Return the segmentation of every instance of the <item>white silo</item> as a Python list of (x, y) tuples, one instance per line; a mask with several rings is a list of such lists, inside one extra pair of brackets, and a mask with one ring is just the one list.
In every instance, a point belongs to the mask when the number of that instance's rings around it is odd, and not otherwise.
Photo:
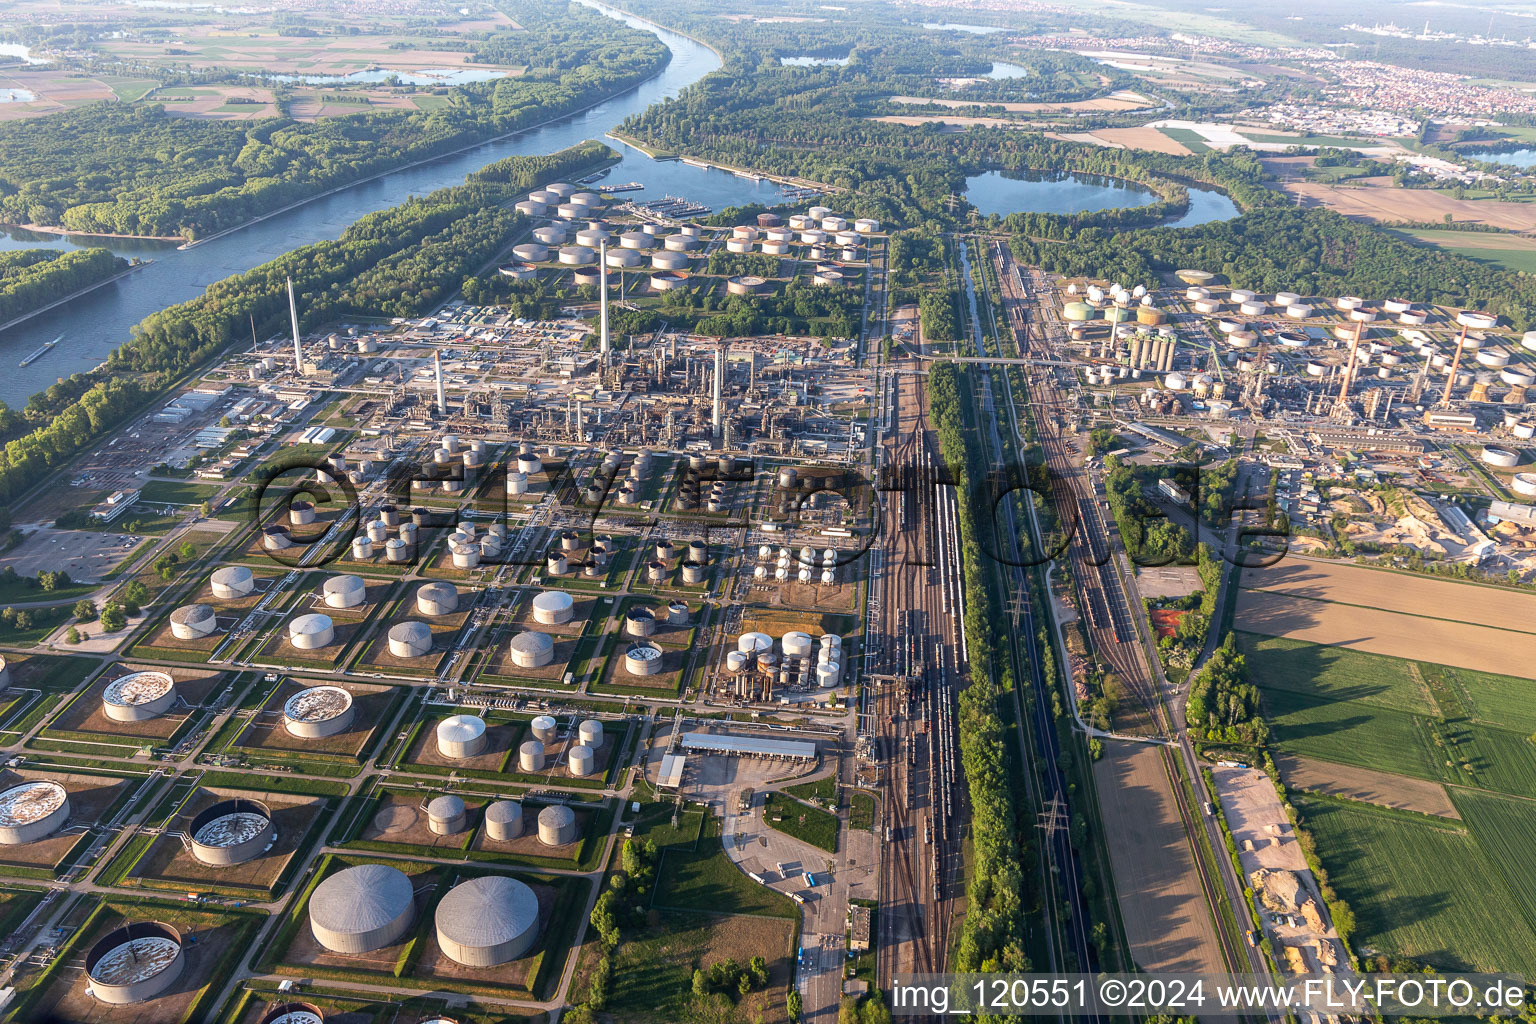
[(217, 620), (213, 608), (206, 604), (199, 603), (180, 607), (171, 613), (169, 618), (172, 635), (178, 639), (191, 640), (210, 636), (217, 628)]
[(323, 601), (328, 607), (341, 609), (357, 607), (365, 601), (366, 587), (362, 577), (348, 574), (335, 576), (326, 580), (322, 586)]
[(457, 795), (448, 794), (435, 797), (427, 806), (428, 823), (430, 831), (439, 835), (453, 835), (463, 831), (467, 823), (467, 815), (464, 801)]
[(519, 770), (526, 773), (542, 771), (545, 766), (546, 755), (544, 745), (537, 740), (529, 740), (522, 743), (519, 748)]
[(358, 561), (370, 560), (374, 554), (374, 541), (368, 536), (359, 536), (353, 539), (351, 547), (351, 556), (353, 560)]
[(487, 838), (496, 841), (509, 841), (520, 837), (523, 830), (523, 813), (521, 804), (511, 800), (499, 800), (490, 804), (486, 809), (484, 817)]
[(225, 600), (235, 600), (250, 594), (254, 589), (254, 578), (250, 569), (243, 566), (228, 566), (216, 570), (209, 579), (213, 597)]
[(531, 720), (530, 730), (534, 738), (546, 745), (553, 745), (558, 739), (558, 726), (555, 718), (548, 715), (540, 715)]
[(525, 631), (514, 636), (509, 643), (510, 656), (514, 665), (521, 668), (536, 668), (548, 666), (552, 663), (554, 655), (554, 642), (548, 634), (534, 631)]
[(567, 758), (567, 764), (570, 774), (575, 777), (583, 777), (590, 776), (595, 768), (595, 756), (592, 748), (583, 744), (571, 746)]
[(541, 843), (548, 846), (563, 846), (575, 842), (578, 836), (574, 812), (570, 807), (562, 805), (550, 805), (541, 810), (538, 816), (538, 836)]
[(298, 616), (290, 622), (288, 631), (290, 644), (296, 649), (309, 650), (323, 648), (334, 641), (334, 624), (329, 616), (317, 613), (311, 613)]
[(418, 588), (416, 595), (416, 605), (418, 612), (424, 615), (436, 617), (451, 614), (456, 611), (458, 603), (458, 592), (454, 585), (445, 581), (432, 581), (424, 584)]
[(578, 728), (578, 736), (580, 743), (596, 750), (604, 744), (604, 728), (601, 721), (594, 719), (582, 721)]

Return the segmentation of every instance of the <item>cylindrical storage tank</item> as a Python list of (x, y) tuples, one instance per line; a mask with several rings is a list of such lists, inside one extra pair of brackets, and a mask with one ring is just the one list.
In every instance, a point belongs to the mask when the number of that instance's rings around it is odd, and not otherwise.
[(1506, 367), (1500, 371), (1500, 382), (1516, 387), (1530, 387), (1536, 380), (1532, 373), (1522, 367)]
[(149, 670), (132, 672), (115, 679), (105, 689), (102, 700), (103, 713), (111, 720), (123, 722), (135, 722), (153, 719), (169, 711), (176, 703), (178, 696), (173, 678), (166, 672)]
[(822, 230), (830, 232), (837, 232), (847, 230), (847, 221), (844, 217), (836, 215), (831, 215), (822, 218), (819, 223)]
[(708, 558), (708, 548), (706, 543), (701, 540), (694, 540), (689, 542), (687, 550), (687, 559), (700, 562), (707, 562)]
[(513, 637), (509, 644), (510, 654), (514, 665), (521, 668), (538, 668), (551, 665), (554, 655), (554, 642), (548, 634), (534, 631), (524, 631)]
[(265, 528), (262, 532), (262, 542), (265, 549), (270, 550), (283, 550), (293, 546), (287, 528), (279, 525), (274, 525)]
[(225, 600), (235, 600), (250, 594), (254, 589), (254, 578), (250, 569), (243, 566), (227, 566), (214, 571), (210, 579), (211, 590), (214, 597)]
[(558, 729), (556, 719), (548, 715), (538, 715), (530, 723), (530, 730), (534, 738), (545, 745), (552, 745), (558, 739)]
[(753, 656), (760, 652), (773, 649), (773, 640), (768, 634), (760, 632), (748, 632), (740, 635), (737, 642), (737, 648), (741, 653)]
[(816, 222), (814, 217), (804, 214), (796, 214), (790, 216), (788, 220), (789, 227), (797, 231), (805, 230), (813, 228)]
[(1523, 496), (1536, 497), (1536, 473), (1527, 472), (1514, 475), (1511, 480), (1511, 490)]
[(1195, 302), (1194, 305), (1197, 312), (1204, 314), (1214, 314), (1220, 311), (1222, 307), (1222, 303), (1214, 299), (1203, 299)]
[(603, 197), (597, 193), (589, 191), (575, 192), (567, 198), (570, 203), (588, 208), (585, 216), (593, 216), (593, 209), (603, 205)]
[(409, 878), (396, 867), (373, 863), (346, 868), (328, 877), (315, 888), (309, 901), (308, 914), (312, 933), (320, 945), (334, 952), (349, 954), (365, 953), (395, 944), (411, 928), (415, 912), (413, 888)]
[(665, 582), (667, 571), (667, 566), (664, 562), (657, 560), (653, 560), (647, 563), (647, 581), (651, 583), (660, 583)]
[(493, 967), (519, 959), (533, 947), (540, 930), (538, 898), (526, 884), (503, 875), (486, 875), (465, 880), (444, 895), (435, 912), (435, 923), (438, 946), (449, 959), (469, 967)]
[(290, 696), (284, 703), (283, 716), (285, 730), (291, 735), (304, 738), (319, 738), (338, 734), (347, 730), (354, 720), (355, 708), (352, 696), (347, 690), (335, 685), (321, 685), (304, 689)]
[(448, 615), (456, 611), (458, 604), (458, 591), (454, 585), (445, 581), (433, 581), (421, 585), (416, 592), (416, 608), (419, 613), (430, 616)]
[(538, 816), (538, 837), (541, 843), (548, 846), (563, 846), (575, 842), (578, 836), (574, 811), (570, 807), (562, 805), (550, 805), (541, 810)]
[(762, 290), (766, 283), (763, 278), (751, 275), (745, 275), (728, 279), (727, 284), (727, 290), (729, 294), (740, 295), (752, 295)]
[(747, 655), (737, 651), (730, 651), (726, 657), (726, 667), (727, 671), (734, 674), (743, 671), (747, 665), (749, 659)]
[(543, 262), (549, 259), (549, 248), (541, 243), (525, 243), (514, 246), (512, 252), (519, 260), (527, 262)]
[(1169, 390), (1178, 391), (1185, 390), (1189, 385), (1187, 377), (1182, 373), (1178, 371), (1174, 371), (1167, 374), (1164, 379), (1164, 384)]
[(480, 551), (478, 546), (471, 542), (458, 542), (450, 541), (449, 546), (452, 566), (461, 569), (468, 569), (478, 567), (480, 560)]
[(742, 238), (731, 238), (726, 241), (726, 248), (728, 252), (739, 254), (750, 253), (753, 244), (750, 240)]
[(559, 199), (563, 199), (570, 196), (579, 190), (576, 186), (564, 182), (548, 183), (544, 186), (544, 190), (551, 193)]
[(739, 225), (732, 228), (731, 233), (732, 238), (751, 240), (758, 238), (760, 233), (757, 228), (747, 225)]
[(527, 199), (518, 201), (514, 205), (515, 211), (528, 217), (543, 217), (548, 215), (550, 207), (546, 204)]
[(1255, 298), (1256, 293), (1250, 290), (1244, 289), (1234, 288), (1229, 290), (1229, 297), (1230, 301), (1240, 304)]
[(1250, 299), (1241, 303), (1238, 310), (1244, 315), (1253, 316), (1263, 315), (1267, 310), (1267, 306), (1264, 302)]
[(698, 241), (695, 237), (676, 233), (663, 239), (663, 245), (666, 250), (676, 252), (687, 252), (693, 249), (698, 245)]
[(487, 838), (494, 841), (509, 841), (520, 837), (523, 830), (523, 816), (522, 805), (518, 802), (510, 800), (499, 800), (490, 804), (486, 809), (484, 817)]
[(625, 620), (625, 631), (629, 636), (644, 637), (653, 635), (656, 628), (656, 621), (654, 613), (647, 608), (637, 607), (626, 613)]
[(642, 231), (628, 231), (619, 236), (619, 243), (623, 250), (648, 250), (654, 248), (656, 241), (653, 236)]
[(404, 563), (410, 558), (410, 544), (402, 538), (396, 537), (388, 540), (385, 545), (385, 556), (387, 561), (393, 563)]
[(198, 861), (213, 866), (229, 866), (249, 861), (262, 854), (276, 837), (271, 811), (266, 804), (252, 799), (234, 798), (219, 801), (195, 816), (189, 829), (192, 853)]
[(578, 728), (578, 736), (580, 743), (594, 750), (600, 749), (604, 741), (604, 729), (601, 720), (589, 719), (581, 722)]
[(1488, 465), (1501, 468), (1510, 468), (1518, 464), (1520, 460), (1519, 451), (1492, 446), (1485, 446), (1480, 453), (1481, 460)]
[(687, 625), (692, 617), (688, 606), (685, 602), (675, 601), (668, 604), (667, 609), (667, 620), (670, 625)]
[(25, 844), (43, 839), (62, 828), (69, 818), (70, 808), (66, 791), (63, 786), (51, 781), (33, 780), (20, 783), (0, 792), (0, 845), (9, 846)]
[(257, 1024), (324, 1024), (324, 1014), (320, 1007), (313, 1004), (297, 1001), (290, 1001), (273, 1005), (265, 1014), (258, 1019)]
[(816, 679), (818, 686), (825, 688), (835, 687), (839, 683), (840, 671), (839, 665), (835, 662), (817, 664), (816, 673)]
[(484, 751), (487, 741), (485, 721), (479, 717), (466, 714), (456, 714), (441, 721), (436, 728), (436, 742), (438, 753), (445, 758), (463, 759), (475, 756)]
[(686, 253), (669, 251), (657, 251), (651, 254), (651, 266), (660, 270), (681, 270), (689, 265), (690, 259)]
[(657, 646), (648, 642), (638, 642), (633, 644), (626, 650), (624, 663), (626, 672), (630, 675), (639, 676), (648, 676), (661, 672), (662, 652)]
[(1285, 316), (1292, 319), (1305, 319), (1311, 317), (1313, 313), (1312, 307), (1304, 303), (1293, 303), (1285, 308)]
[(1483, 348), (1476, 353), (1475, 359), (1478, 364), (1487, 367), (1497, 369), (1508, 365), (1511, 356), (1507, 351), (1497, 348)]
[(813, 652), (813, 638), (807, 633), (800, 631), (791, 631), (783, 635), (781, 642), (783, 652), (785, 656), (795, 658), (807, 657)]
[(151, 921), (138, 921), (113, 929), (91, 947), (86, 955), (84, 964), (90, 993), (99, 1002), (115, 1005), (143, 1003), (168, 990), (179, 978), (184, 970), (185, 958), (181, 934), (169, 924)]
[(548, 225), (533, 229), (532, 235), (539, 242), (548, 246), (559, 245), (566, 241), (568, 233), (564, 226), (557, 225)]
[(1456, 321), (1458, 325), (1474, 330), (1490, 330), (1497, 326), (1497, 316), (1488, 313), (1472, 311), (1461, 311), (1456, 316)]
[(387, 541), (389, 533), (389, 526), (381, 520), (376, 520), (368, 525), (365, 536), (359, 539), (367, 540), (372, 544), (382, 544)]
[(542, 771), (545, 767), (546, 759), (544, 744), (536, 740), (529, 740), (522, 743), (519, 748), (519, 770), (526, 773)]
[(206, 604), (199, 603), (182, 606), (173, 611), (169, 618), (172, 635), (178, 639), (189, 640), (207, 637), (217, 629), (217, 620), (213, 608)]
[(528, 489), (528, 479), (526, 474), (513, 470), (507, 473), (505, 489), (508, 495), (519, 495), (526, 494)]
[(879, 220), (871, 218), (857, 218), (853, 223), (854, 230), (863, 234), (872, 234), (880, 231), (881, 223)]
[(536, 596), (532, 603), (533, 612), (535, 621), (542, 624), (555, 625), (569, 623), (573, 617), (573, 600), (569, 594), (558, 591), (545, 591)]
[(461, 832), (465, 829), (467, 816), (464, 802), (460, 796), (448, 794), (439, 796), (430, 801), (427, 807), (428, 822), (430, 831), (439, 835), (453, 835)]
[(605, 256), (605, 264), (611, 268), (633, 268), (641, 266), (644, 262), (642, 253), (629, 249), (609, 249)]
[(288, 630), (289, 643), (296, 649), (309, 650), (323, 648), (334, 641), (334, 625), (329, 616), (317, 613), (309, 613), (297, 617), (290, 622)]
[(528, 476), (540, 473), (543, 468), (541, 459), (533, 452), (519, 454), (516, 461), (516, 471)]
[(352, 608), (362, 604), (366, 595), (366, 587), (362, 577), (348, 574), (330, 577), (322, 584), (322, 597), (325, 604), (333, 608)]
[(1343, 296), (1336, 299), (1335, 305), (1342, 311), (1348, 313), (1356, 310), (1360, 308), (1364, 305), (1364, 299), (1353, 296)]
[(557, 576), (567, 574), (569, 570), (569, 561), (565, 554), (557, 551), (548, 554), (546, 560), (546, 570), (548, 574)]
[(1193, 302), (1203, 300), (1210, 298), (1211, 293), (1207, 288), (1200, 286), (1192, 286), (1186, 289), (1185, 298), (1189, 301)]
[(588, 207), (567, 201), (557, 205), (555, 211), (558, 217), (564, 220), (575, 220), (585, 218), (590, 211)]
[(307, 525), (315, 522), (316, 516), (314, 504), (308, 501), (293, 501), (289, 507), (289, 522), (293, 525)]
[(686, 559), (681, 566), (681, 579), (684, 584), (691, 585), (703, 584), (707, 580), (708, 570), (706, 563)]
[(819, 286), (825, 286), (829, 287), (842, 285), (846, 279), (844, 273), (839, 269), (824, 267), (816, 270), (813, 275), (812, 284)]
[(1352, 322), (1361, 323), (1367, 323), (1376, 321), (1377, 315), (1375, 311), (1367, 308), (1363, 308), (1355, 310), (1349, 312), (1349, 318)]
[(1285, 307), (1296, 303), (1300, 300), (1301, 296), (1297, 293), (1285, 291), (1275, 292), (1274, 299), (1274, 305), (1281, 307)]
[(571, 747), (567, 756), (567, 766), (571, 775), (575, 777), (586, 777), (591, 775), (595, 769), (595, 756), (591, 747), (582, 744), (578, 744)]
[(387, 643), (389, 654), (397, 658), (411, 658), (424, 656), (430, 652), (433, 642), (431, 630), (424, 622), (408, 621), (393, 625), (388, 632)]
[(590, 248), (579, 245), (568, 245), (560, 248), (558, 252), (558, 259), (561, 264), (582, 266), (593, 263), (595, 259), (595, 252)]

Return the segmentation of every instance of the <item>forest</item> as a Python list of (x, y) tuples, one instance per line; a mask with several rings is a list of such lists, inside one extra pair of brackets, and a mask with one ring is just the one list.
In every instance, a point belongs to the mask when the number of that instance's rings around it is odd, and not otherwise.
[(56, 301), (82, 288), (114, 276), (128, 267), (128, 261), (103, 248), (74, 250), (30, 249), (0, 251), (0, 321), (8, 321)]
[[(151, 314), (133, 328), (132, 339), (113, 351), (99, 369), (73, 376), (34, 396), (22, 414), (0, 409), (0, 426), (11, 435), (0, 455), (0, 500), (8, 500), (132, 413), (142, 412), (149, 397), (238, 338), (248, 337), (250, 318), (264, 334), (287, 329), (286, 277), (292, 276), (305, 322), (323, 322), (351, 313), (406, 315), (432, 308), (459, 287), (465, 276), (502, 252), (526, 219), (504, 207), (526, 188), (497, 181), (471, 181), (365, 216), (348, 228), (340, 237), (298, 248), (244, 273), (216, 282), (197, 298)], [(595, 155), (590, 146), (578, 146), (554, 155), (511, 158), (528, 161), (551, 180), (591, 166)], [(503, 161), (496, 173), (508, 182), (535, 182), (514, 162)]]
[(197, 239), (327, 189), (516, 130), (583, 107), (649, 78), (669, 60), (670, 52), (653, 34), (633, 29), (582, 6), (545, 0), (520, 0), (538, 31), (517, 34), (520, 55), (536, 40), (543, 60), (532, 60), (525, 74), (451, 88), (446, 107), (429, 111), (375, 111), (305, 123), (286, 118), (234, 121), (180, 117), (155, 104), (95, 103), (48, 116), (0, 123), (0, 222), (64, 227), (83, 232)]

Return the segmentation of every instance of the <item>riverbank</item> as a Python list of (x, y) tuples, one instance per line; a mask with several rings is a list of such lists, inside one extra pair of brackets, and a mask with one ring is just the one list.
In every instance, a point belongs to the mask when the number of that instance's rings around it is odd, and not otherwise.
[(679, 160), (691, 166), (722, 171), (751, 180), (767, 181), (778, 185), (801, 189), (815, 190), (823, 194), (830, 194), (841, 190), (833, 186), (807, 179), (764, 172), (751, 168), (737, 167), (690, 156), (684, 156), (664, 150), (654, 150), (633, 138), (617, 131), (610, 131), (604, 136), (634, 149), (653, 160)]
[(60, 226), (53, 226), (32, 224), (4, 225), (4, 226), (36, 233), (52, 235), (74, 239), (88, 239), (93, 238), (150, 241), (173, 243), (185, 241), (183, 236), (161, 236), (74, 231)]
[(113, 282), (120, 280), (154, 263), (150, 260), (142, 260), (111, 276), (87, 285), (49, 303), (0, 324), (0, 333), (25, 322), (43, 313), (71, 302), (80, 297)]
[[(177, 248), (185, 251), (240, 231), (271, 218), (386, 176), (457, 156), (483, 146), (495, 144), (539, 129), (586, 112), (636, 88), (649, 78), (637, 84), (631, 84), (607, 94), (587, 104), (513, 131), (481, 139), (413, 161), (406, 162), (361, 178), (351, 180), (272, 210), (210, 235), (187, 242)], [(667, 59), (661, 62), (651, 77), (662, 72), (671, 61), (671, 53), (669, 49)]]

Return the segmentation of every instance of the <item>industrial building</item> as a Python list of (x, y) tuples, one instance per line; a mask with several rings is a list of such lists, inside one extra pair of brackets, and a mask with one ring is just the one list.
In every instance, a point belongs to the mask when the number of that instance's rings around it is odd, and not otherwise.
[(711, 754), (805, 762), (815, 761), (817, 757), (817, 748), (815, 742), (780, 739), (762, 736), (742, 736), (727, 734), (690, 732), (682, 734), (681, 745), (683, 750), (689, 753)]

